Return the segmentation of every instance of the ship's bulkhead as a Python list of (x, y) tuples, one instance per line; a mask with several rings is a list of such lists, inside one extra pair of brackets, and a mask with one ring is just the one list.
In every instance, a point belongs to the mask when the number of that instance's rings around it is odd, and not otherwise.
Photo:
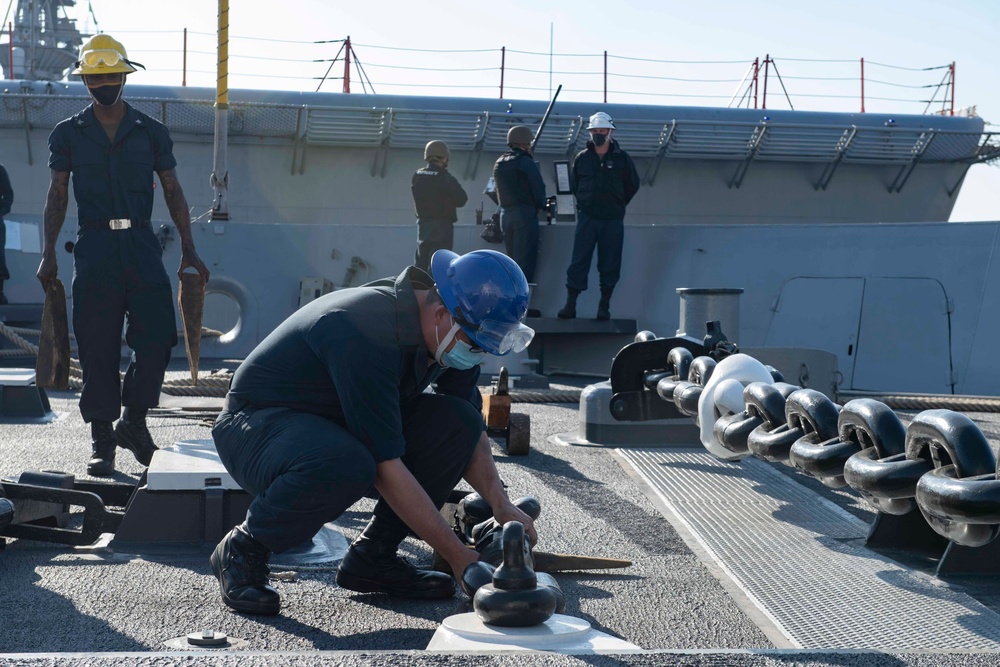
[(952, 393), (954, 389), (951, 349), (950, 302), (941, 283), (934, 279), (917, 277), (823, 278), (797, 277), (785, 282), (775, 303), (764, 343), (764, 347), (798, 347), (822, 349), (838, 355), (841, 389), (878, 391), (893, 387), (906, 387), (909, 392), (932, 393)]

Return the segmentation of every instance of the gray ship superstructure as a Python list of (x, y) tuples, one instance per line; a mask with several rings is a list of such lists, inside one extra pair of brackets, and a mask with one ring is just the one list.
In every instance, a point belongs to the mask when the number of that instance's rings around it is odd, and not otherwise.
[[(623, 275), (611, 313), (616, 320), (634, 320), (634, 327), (671, 335), (678, 327), (676, 288), (743, 288), (740, 332), (726, 332), (742, 345), (819, 348), (837, 354), (842, 389), (998, 394), (997, 362), (990, 358), (990, 333), (1000, 325), (999, 273), (992, 261), (998, 244), (997, 223), (946, 223), (969, 167), (1000, 157), (997, 139), (977, 117), (835, 113), (557, 102), (535, 152), (550, 194), (556, 194), (555, 167), (586, 145), (585, 119), (600, 107), (616, 120), (615, 138), (637, 161), (643, 185), (627, 212)], [(393, 273), (412, 261), (416, 235), (409, 182), (427, 140), (442, 139), (452, 148), (451, 170), (471, 194), (481, 192), (512, 123), (537, 127), (547, 104), (532, 101), (231, 90), (228, 135), (229, 167), (228, 220), (212, 220), (213, 90), (127, 85), (126, 100), (171, 127), (180, 177), (192, 206), (197, 247), (213, 274), (207, 323), (226, 334), (202, 346), (203, 357), (241, 358), (299, 304), (303, 281), (341, 288)], [(16, 247), (7, 251), (13, 275), (6, 292), (14, 302), (37, 303), (42, 299), (36, 278), (41, 216), (48, 181), (46, 137), (53, 126), (90, 102), (81, 84), (14, 82), (7, 85), (0, 117), (0, 149), (17, 194), (9, 222), (18, 223)], [(551, 323), (561, 300), (574, 224), (561, 218), (541, 229), (539, 268), (531, 303), (544, 315), (536, 325), (548, 345), (535, 370), (606, 374), (615, 351), (629, 339), (631, 328), (603, 328), (585, 320), (596, 310), (596, 286), (580, 297), (580, 322), (569, 332)], [(474, 194), (459, 215), (455, 250), (489, 247), (479, 236), (476, 207), (493, 212), (488, 198)], [(179, 248), (162, 200), (155, 203), (154, 224), (161, 229), (168, 268), (179, 261)], [(61, 278), (69, 284), (75, 225), (73, 202), (58, 245)]]

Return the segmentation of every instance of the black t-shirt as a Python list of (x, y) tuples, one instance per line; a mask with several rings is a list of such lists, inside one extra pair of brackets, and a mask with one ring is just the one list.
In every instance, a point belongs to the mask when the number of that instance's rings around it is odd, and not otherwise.
[(259, 407), (285, 407), (321, 415), (345, 427), (369, 448), (377, 462), (399, 458), (405, 450), (401, 408), (434, 382), (436, 392), (467, 398), (477, 409), (481, 409), (481, 397), (477, 387), (479, 367), (468, 370), (445, 369), (435, 363), (428, 366), (428, 352), (421, 334), (415, 288), (426, 289), (434, 285), (429, 275), (412, 266), (398, 276), (327, 294), (299, 309), (281, 324), (254, 349), (235, 373), (229, 394)]

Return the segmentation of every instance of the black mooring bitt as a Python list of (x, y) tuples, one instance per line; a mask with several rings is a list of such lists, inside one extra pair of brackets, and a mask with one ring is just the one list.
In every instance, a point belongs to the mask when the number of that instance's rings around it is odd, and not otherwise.
[(686, 349), (695, 357), (707, 355), (707, 348), (699, 341), (686, 337), (672, 337), (631, 343), (622, 348), (613, 361), (610, 378), (612, 394), (610, 405), (612, 417), (618, 421), (644, 421), (685, 417), (673, 403), (665, 401), (645, 386), (644, 377), (649, 371), (667, 369), (669, 352), (678, 347)]

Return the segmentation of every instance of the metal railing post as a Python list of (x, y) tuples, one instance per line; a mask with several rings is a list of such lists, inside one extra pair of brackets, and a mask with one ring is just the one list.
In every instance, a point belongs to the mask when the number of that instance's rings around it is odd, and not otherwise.
[(955, 90), (955, 63), (954, 61), (950, 64), (951, 84), (951, 96), (950, 115), (954, 117)]
[(501, 48), (501, 57), (500, 80), (500, 99), (504, 99), (504, 85), (505, 63), (505, 46)]
[(761, 109), (766, 109), (766, 102), (767, 86), (770, 58), (769, 54), (766, 54), (765, 61), (764, 84), (764, 88), (762, 96), (762, 104)]
[(607, 77), (608, 73), (607, 60), (607, 52), (605, 49), (604, 54), (604, 65), (603, 88), (603, 101), (606, 105), (607, 101)]
[(345, 47), (344, 51), (345, 57), (344, 71), (343, 88), (343, 93), (348, 94), (350, 93), (350, 61), (351, 53), (350, 36), (347, 36), (345, 43)]
[(861, 86), (861, 113), (865, 113), (865, 85), (864, 64), (864, 60), (863, 56), (860, 60)]

